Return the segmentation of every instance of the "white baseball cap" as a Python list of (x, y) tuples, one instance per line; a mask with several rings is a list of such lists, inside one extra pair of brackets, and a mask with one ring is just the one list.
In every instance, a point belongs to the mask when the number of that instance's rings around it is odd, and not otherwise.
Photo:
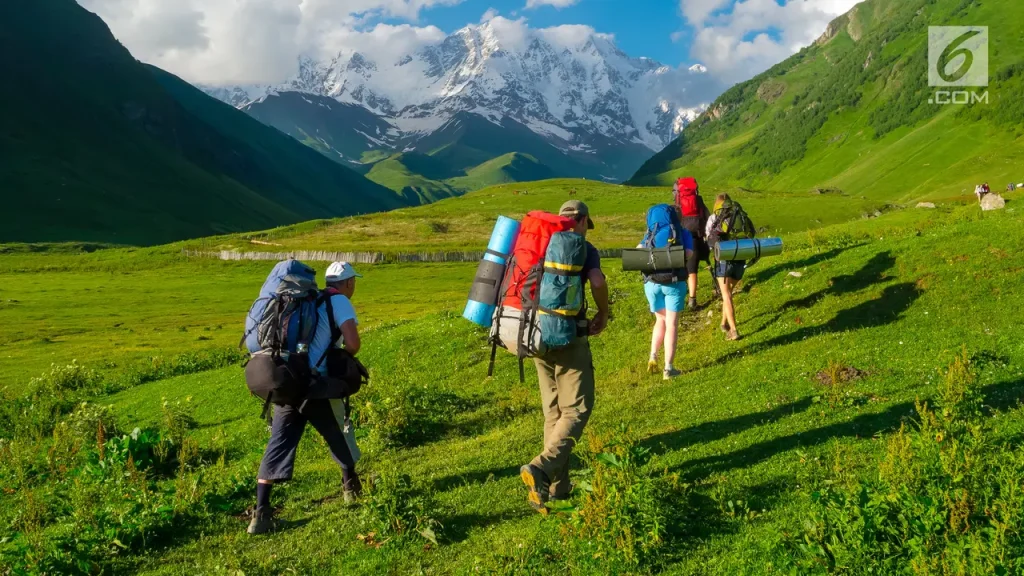
[(358, 274), (348, 262), (334, 262), (327, 268), (325, 281), (328, 283), (335, 283), (344, 281), (354, 277), (357, 278), (362, 278), (362, 275)]

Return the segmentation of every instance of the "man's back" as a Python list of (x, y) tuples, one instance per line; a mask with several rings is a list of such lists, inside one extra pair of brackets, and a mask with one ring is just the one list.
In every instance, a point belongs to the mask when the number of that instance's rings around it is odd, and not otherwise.
[(336, 331), (338, 339), (334, 346), (341, 347), (345, 345), (344, 338), (341, 332), (341, 328), (344, 323), (351, 320), (358, 324), (357, 315), (349, 298), (342, 294), (325, 291), (325, 296), (329, 294), (330, 302), (334, 318), (328, 318), (328, 306), (326, 300), (319, 305), (317, 312), (318, 317), (316, 332), (310, 346), (310, 352), (309, 356), (312, 367), (326, 374), (326, 363), (321, 363), (319, 367), (316, 366), (331, 345), (332, 331)]

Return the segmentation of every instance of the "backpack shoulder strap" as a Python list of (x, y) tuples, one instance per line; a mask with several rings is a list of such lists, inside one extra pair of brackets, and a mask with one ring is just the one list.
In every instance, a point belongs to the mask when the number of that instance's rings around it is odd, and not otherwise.
[(317, 362), (316, 367), (319, 368), (325, 359), (329, 350), (337, 345), (337, 343), (342, 337), (341, 329), (334, 323), (334, 311), (332, 301), (333, 294), (325, 290), (321, 292), (317, 300), (317, 309), (321, 303), (325, 306), (328, 325), (330, 327), (331, 335), (330, 341), (321, 356)]

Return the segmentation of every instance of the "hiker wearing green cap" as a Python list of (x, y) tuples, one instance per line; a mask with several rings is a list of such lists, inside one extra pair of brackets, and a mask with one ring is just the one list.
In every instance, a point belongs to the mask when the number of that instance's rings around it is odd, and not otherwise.
[[(598, 310), (593, 320), (587, 322), (585, 306), (577, 318), (578, 336), (568, 346), (549, 351), (541, 357), (535, 358), (545, 419), (543, 451), (528, 464), (521, 468), (521, 478), (529, 489), (528, 501), (533, 508), (542, 513), (548, 512), (545, 504), (548, 500), (567, 498), (571, 491), (569, 476), (569, 459), (573, 448), (581, 436), (594, 405), (595, 387), (594, 369), (588, 337), (597, 336), (606, 328), (609, 316), (609, 300), (607, 283), (600, 266), (600, 252), (587, 241), (587, 253), (582, 273), (584, 291), (588, 282)], [(576, 200), (571, 200), (562, 205), (559, 214), (575, 221), (574, 232), (583, 236), (595, 227), (586, 203)]]
[[(345, 501), (353, 501), (361, 493), (361, 482), (355, 470), (356, 456), (346, 437), (346, 426), (350, 426), (347, 399), (337, 398), (338, 394), (317, 394), (312, 390), (302, 406), (277, 406), (274, 410), (270, 437), (259, 469), (257, 488), (257, 505), (248, 529), (248, 534), (262, 534), (275, 529), (270, 498), (273, 483), (292, 479), (297, 449), (307, 424), (311, 424), (323, 438), (334, 460), (342, 469), (342, 487)], [(327, 287), (321, 294), (318, 300), (316, 331), (309, 346), (309, 361), (312, 372), (320, 374), (322, 385), (328, 386), (328, 367), (332, 349), (343, 348), (348, 355), (355, 356), (361, 348), (356, 313), (350, 299), (355, 294), (356, 279), (361, 277), (348, 262), (335, 262), (329, 266), (325, 279)]]

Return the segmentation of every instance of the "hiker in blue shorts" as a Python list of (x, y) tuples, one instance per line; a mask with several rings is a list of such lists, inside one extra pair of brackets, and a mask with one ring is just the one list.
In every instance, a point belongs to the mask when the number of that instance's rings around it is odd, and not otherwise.
[(675, 206), (657, 205), (648, 210), (647, 221), (648, 229), (641, 247), (652, 249), (684, 247), (685, 261), (679, 261), (679, 268), (644, 275), (644, 289), (651, 311), (655, 316), (647, 373), (656, 374), (658, 370), (658, 354), (664, 349), (664, 360), (663, 379), (669, 380), (682, 374), (674, 366), (678, 337), (678, 322), (680, 313), (685, 310), (688, 291), (688, 263), (695, 258), (693, 236), (681, 224), (679, 209)]

